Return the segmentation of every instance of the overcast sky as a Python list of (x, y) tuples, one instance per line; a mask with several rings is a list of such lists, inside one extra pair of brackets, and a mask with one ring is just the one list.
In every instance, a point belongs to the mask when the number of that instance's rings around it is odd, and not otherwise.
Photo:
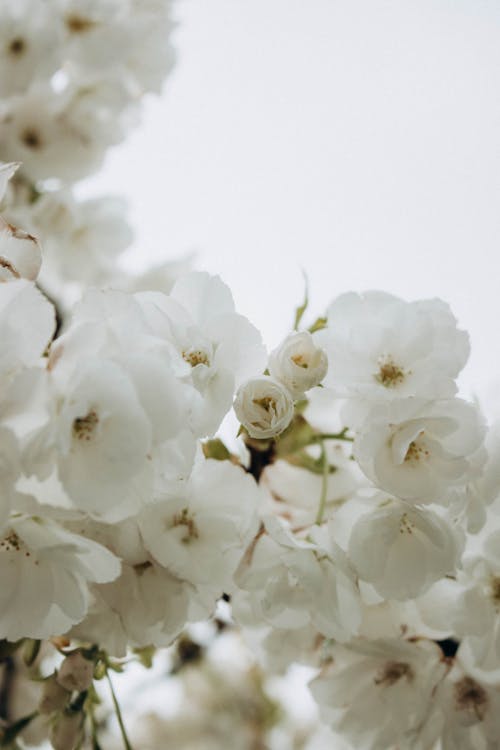
[(161, 99), (149, 102), (140, 129), (111, 154), (101, 175), (92, 180), (92, 190), (122, 192), (130, 199), (138, 243), (146, 258), (174, 257), (196, 249), (198, 266), (220, 274), (232, 288), (239, 310), (251, 318), (272, 346), (285, 333), (303, 293), (302, 268), (309, 274), (313, 314), (320, 314), (330, 299), (343, 291), (381, 288), (408, 298), (439, 296), (449, 301), (463, 326), (471, 332), (473, 355), (463, 383), (491, 397), (500, 389), (500, 2), (493, 0), (179, 0), (176, 6), (178, 63)]

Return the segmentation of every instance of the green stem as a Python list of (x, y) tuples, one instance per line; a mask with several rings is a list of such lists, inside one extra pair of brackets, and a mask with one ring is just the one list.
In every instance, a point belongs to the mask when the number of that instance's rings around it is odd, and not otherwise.
[(106, 677), (109, 685), (115, 711), (123, 741), (125, 750), (134, 750), (128, 738), (123, 719), (121, 711), (113, 686), (109, 673), (106, 667)]
[(354, 442), (354, 438), (347, 436), (348, 428), (344, 428), (341, 432), (337, 433), (324, 433), (314, 436), (313, 441), (316, 442), (321, 442), (324, 440), (341, 440), (350, 442)]
[(322, 475), (320, 499), (315, 523), (319, 525), (322, 523), (325, 510), (327, 495), (329, 471), (329, 464), (325, 448), (323, 441), (321, 441), (321, 447)]

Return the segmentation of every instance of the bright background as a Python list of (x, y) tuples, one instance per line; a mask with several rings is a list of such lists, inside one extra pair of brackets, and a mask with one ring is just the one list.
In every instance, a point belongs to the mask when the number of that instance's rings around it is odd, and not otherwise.
[(261, 329), (268, 344), (275, 345), (286, 330), (303, 295), (302, 268), (308, 273), (314, 317), (321, 313), (331, 298), (344, 291), (381, 288), (407, 298), (439, 296), (449, 301), (460, 321), (470, 332), (474, 351), (463, 381), (466, 391), (483, 395), (491, 412), (500, 412), (500, 259), (500, 2), (491, 0), (179, 0), (176, 7), (178, 64), (161, 99), (148, 102), (140, 129), (111, 154), (102, 173), (91, 181), (92, 190), (124, 193), (129, 199), (139, 247), (145, 259), (173, 258), (195, 249), (197, 266), (220, 274), (232, 289), (238, 308)]

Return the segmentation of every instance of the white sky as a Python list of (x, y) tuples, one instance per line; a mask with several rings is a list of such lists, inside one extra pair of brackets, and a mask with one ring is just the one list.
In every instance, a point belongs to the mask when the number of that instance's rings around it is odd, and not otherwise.
[(471, 332), (473, 353), (464, 383), (495, 398), (500, 382), (500, 3), (496, 0), (178, 0), (176, 15), (180, 24), (175, 36), (179, 62), (161, 100), (149, 102), (140, 129), (111, 154), (102, 173), (91, 181), (93, 189), (123, 193), (129, 198), (139, 246), (147, 258), (175, 257), (194, 248), (198, 251), (197, 266), (220, 274), (232, 289), (239, 310), (253, 320), (271, 346), (285, 333), (303, 293), (302, 267), (309, 276), (314, 317), (337, 294), (352, 289), (382, 288), (407, 298), (439, 296), (449, 301), (463, 326)]

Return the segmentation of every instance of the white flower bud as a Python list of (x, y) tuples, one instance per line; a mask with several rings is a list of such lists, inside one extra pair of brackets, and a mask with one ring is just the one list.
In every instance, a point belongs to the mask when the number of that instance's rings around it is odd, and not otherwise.
[(39, 712), (42, 714), (49, 714), (55, 711), (63, 709), (67, 703), (70, 696), (68, 690), (58, 683), (56, 676), (53, 674), (44, 681), (43, 686), (42, 695), (38, 707)]
[(80, 741), (84, 717), (82, 712), (65, 712), (59, 715), (50, 728), (49, 739), (54, 750), (74, 750)]
[(279, 382), (267, 376), (263, 376), (250, 379), (241, 385), (237, 392), (234, 404), (234, 409), (237, 417), (252, 438), (262, 439), (273, 437), (285, 430), (292, 420), (294, 412), (294, 406), (293, 399), (289, 391)]
[(304, 331), (290, 334), (269, 356), (269, 369), (271, 376), (284, 384), (295, 398), (299, 398), (304, 392), (317, 385), (323, 380), (327, 372), (328, 366), (327, 356), (323, 349), (316, 346), (313, 338), (308, 331)]
[(84, 657), (81, 651), (75, 651), (66, 657), (62, 663), (57, 676), (57, 680), (58, 684), (67, 690), (81, 692), (88, 689), (92, 683), (94, 667), (94, 662)]

